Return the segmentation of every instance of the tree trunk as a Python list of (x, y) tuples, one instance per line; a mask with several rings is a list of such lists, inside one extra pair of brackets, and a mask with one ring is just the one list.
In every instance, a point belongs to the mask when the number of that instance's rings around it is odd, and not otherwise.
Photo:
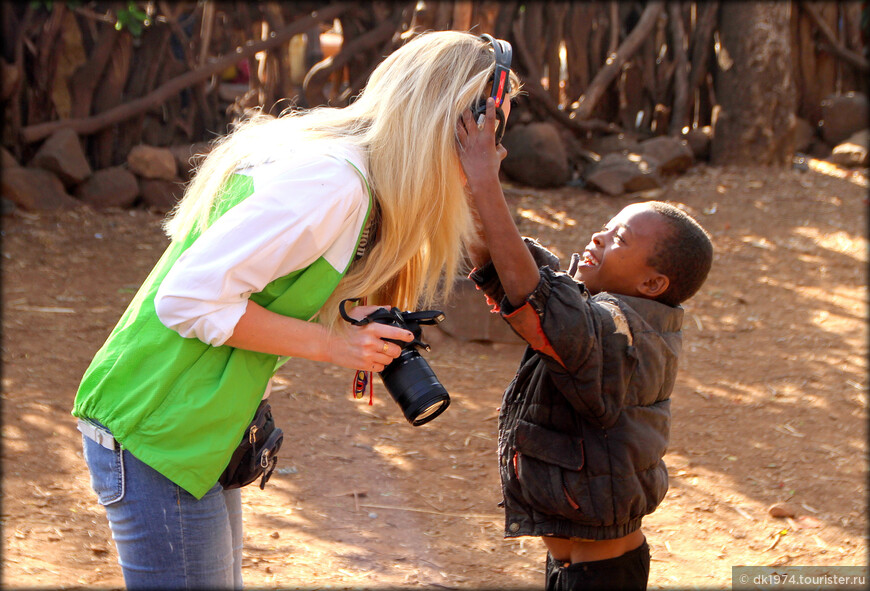
[(716, 92), (721, 108), (715, 127), (712, 148), (712, 160), (714, 164), (784, 165), (792, 161), (795, 99), (791, 69), (791, 46), (789, 36), (790, 3), (723, 2), (721, 9), (719, 67), (716, 77)]

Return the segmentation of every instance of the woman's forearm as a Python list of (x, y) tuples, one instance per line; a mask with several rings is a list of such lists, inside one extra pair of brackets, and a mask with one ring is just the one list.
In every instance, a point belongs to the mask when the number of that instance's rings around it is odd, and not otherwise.
[(236, 325), (232, 335), (224, 344), (233, 347), (282, 356), (299, 357), (315, 361), (330, 361), (328, 351), (329, 332), (324, 326), (275, 313), (249, 300), (245, 312)]

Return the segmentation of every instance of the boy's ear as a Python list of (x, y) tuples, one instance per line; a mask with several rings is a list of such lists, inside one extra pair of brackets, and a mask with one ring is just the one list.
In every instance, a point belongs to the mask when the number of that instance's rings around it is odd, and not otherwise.
[(666, 275), (654, 272), (647, 277), (638, 287), (639, 292), (646, 297), (653, 299), (663, 294), (668, 289), (670, 281)]

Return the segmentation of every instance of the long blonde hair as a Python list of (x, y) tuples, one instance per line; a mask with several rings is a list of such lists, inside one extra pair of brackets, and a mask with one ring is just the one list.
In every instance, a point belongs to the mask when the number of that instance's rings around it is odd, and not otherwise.
[[(183, 199), (163, 225), (173, 241), (207, 227), (223, 194), (222, 187), (242, 162), (265, 159), (287, 137), (342, 140), (359, 147), (367, 159), (368, 180), (376, 199), (373, 213), (378, 234), (363, 258), (355, 261), (318, 314), (319, 321), (330, 326), (336, 322), (338, 302), (348, 297), (365, 297), (370, 304), (393, 305), (403, 309), (431, 306), (437, 296), (447, 297), (474, 229), (463, 185), (454, 130), (461, 113), (477, 99), (487, 96), (495, 62), (488, 43), (469, 33), (442, 31), (421, 34), (387, 57), (372, 73), (367, 85), (356, 101), (344, 108), (323, 107), (273, 118), (260, 116), (246, 122), (222, 139), (200, 166)], [(519, 85), (514, 82), (512, 92), (516, 93)]]

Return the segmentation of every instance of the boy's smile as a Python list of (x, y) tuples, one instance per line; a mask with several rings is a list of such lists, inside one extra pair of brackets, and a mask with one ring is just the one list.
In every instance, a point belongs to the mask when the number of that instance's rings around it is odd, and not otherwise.
[(657, 297), (667, 288), (668, 279), (649, 265), (648, 261), (656, 251), (657, 244), (667, 229), (666, 223), (661, 215), (643, 204), (631, 204), (623, 209), (600, 230), (593, 235), (582, 256), (580, 264), (574, 275), (574, 279), (583, 282), (592, 294), (604, 291), (626, 295), (645, 297)]

